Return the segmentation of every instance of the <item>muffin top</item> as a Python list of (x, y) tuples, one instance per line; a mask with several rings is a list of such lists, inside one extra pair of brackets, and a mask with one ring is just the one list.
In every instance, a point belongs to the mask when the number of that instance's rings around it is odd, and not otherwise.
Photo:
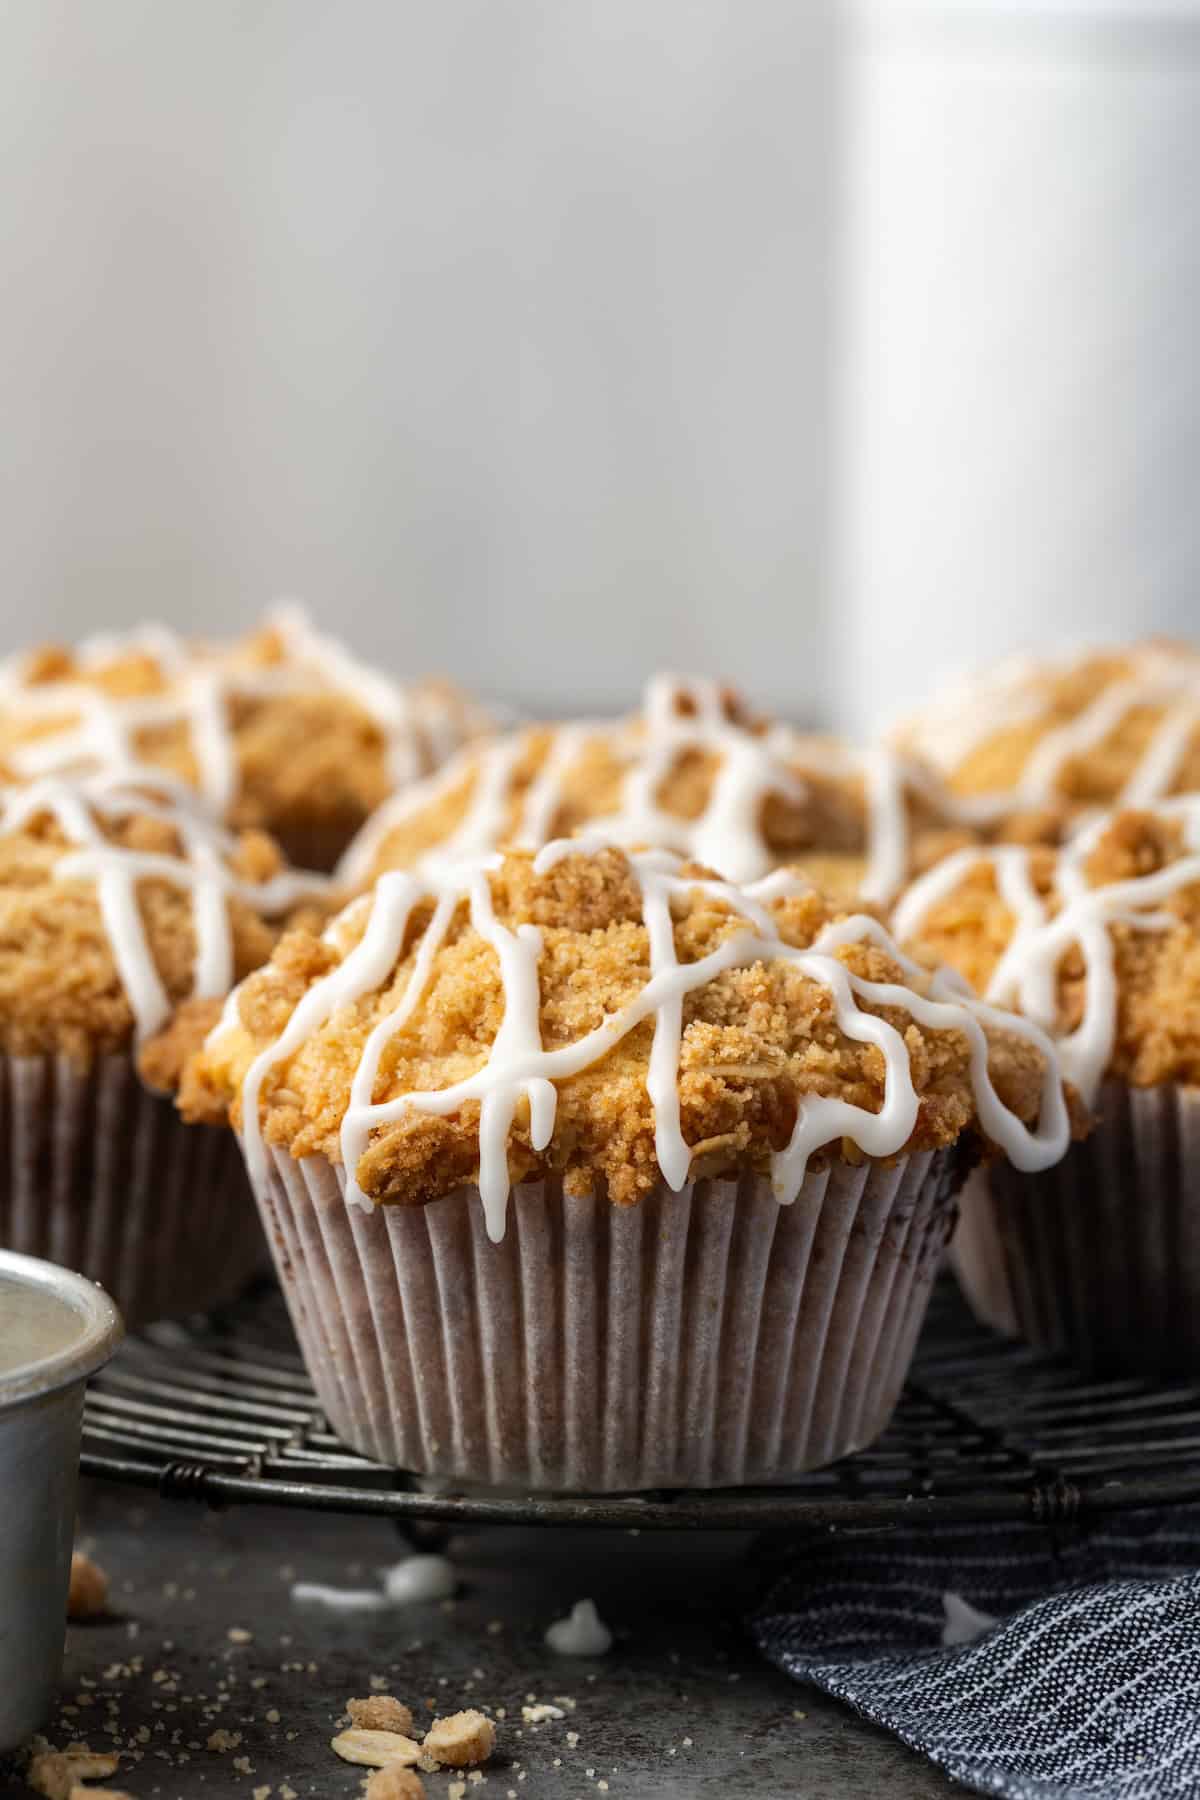
[(905, 961), (875, 917), (842, 914), (803, 879), (782, 870), (740, 889), (666, 851), (634, 853), (563, 840), (542, 849), (462, 862), (436, 879), (394, 871), (345, 909), (322, 934), (288, 932), (269, 963), (231, 995), (221, 1023), (186, 1070), (180, 1102), (189, 1118), (231, 1117), (243, 1134), (252, 1174), (265, 1177), (266, 1143), (345, 1164), (351, 1200), (420, 1204), (477, 1181), (492, 1236), (501, 1236), (510, 1182), (560, 1177), (569, 1192), (602, 1191), (618, 1204), (633, 1203), (663, 1179), (675, 1190), (690, 1179), (752, 1171), (770, 1177), (782, 1202), (795, 1198), (812, 1158), (882, 1159), (966, 1140), (1002, 1150), (1020, 1167), (1045, 1167), (1065, 1151), (1070, 1123), (1053, 1051), (1037, 1027), (961, 997), (961, 984)]
[(535, 849), (563, 835), (631, 847), (667, 848), (710, 866), (732, 881), (756, 880), (780, 865), (801, 866), (831, 892), (883, 902), (915, 872), (972, 834), (939, 815), (935, 777), (887, 749), (864, 751), (755, 718), (736, 695), (710, 680), (662, 675), (649, 682), (639, 714), (619, 720), (532, 726), (466, 749), (441, 774), (390, 801), (369, 822), (340, 865), (339, 876), (351, 889), (367, 885), (388, 869), (436, 872), (463, 859), (510, 844)]
[(892, 921), (896, 938), (924, 961), (949, 964), (990, 1000), (1032, 1019), (1057, 1040), (1065, 1076), (1090, 1100), (1106, 1073), (1143, 1087), (1169, 1081), (1200, 1084), (1200, 795), (1162, 801), (1154, 809), (1116, 811), (1086, 826), (1061, 850), (1009, 846), (960, 851), (919, 879), (898, 902)]
[(277, 846), (262, 833), (229, 834), (199, 816), (194, 803), (180, 804), (169, 779), (109, 772), (72, 781), (47, 777), (23, 787), (0, 787), (0, 1043), (9, 1054), (62, 1053), (79, 1063), (144, 1042), (165, 1026), (174, 1005), (191, 997), (218, 999), (270, 955), (280, 929), (270, 923), (324, 893), (325, 880), (287, 871)]
[(436, 767), (483, 723), (466, 699), (446, 684), (427, 683), (407, 690), (357, 662), (335, 641), (317, 635), (296, 611), (284, 610), (263, 629), (238, 643), (219, 645), (183, 641), (162, 627), (148, 626), (124, 636), (95, 638), (72, 650), (49, 645), (10, 660), (0, 672), (0, 759), (21, 779), (138, 763), (170, 773), (199, 791), (213, 815), (236, 827), (268, 828), (299, 857), (321, 856), (328, 867), (371, 811), (395, 790)]
[(1145, 805), (1167, 796), (1200, 789), (1200, 655), (1187, 645), (1150, 642), (1054, 660), (1015, 658), (958, 684), (899, 730), (897, 744), (932, 763), (961, 802), (960, 817), (984, 824), (1008, 812), (1056, 814), (1060, 833), (1082, 810)]

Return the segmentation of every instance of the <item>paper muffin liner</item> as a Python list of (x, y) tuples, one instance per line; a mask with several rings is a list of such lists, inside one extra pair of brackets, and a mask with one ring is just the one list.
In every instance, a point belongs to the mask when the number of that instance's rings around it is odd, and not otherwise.
[(186, 1126), (169, 1099), (145, 1089), (128, 1054), (112, 1054), (84, 1068), (61, 1056), (0, 1056), (0, 1245), (71, 1268), (96, 1281), (115, 1299), (130, 1325), (208, 1308), (233, 1298), (269, 1261), (236, 1138), (228, 1129)]
[(1170, 1084), (1140, 1090), (1112, 1080), (1105, 1084), (1098, 1105), (1099, 1123), (1089, 1138), (1072, 1146), (1062, 1164), (1039, 1175), (1022, 1175), (1003, 1163), (975, 1173), (964, 1191), (951, 1258), (974, 1310), (987, 1324), (1047, 1350), (1063, 1351), (1095, 1373), (1194, 1373), (1200, 1370), (1200, 1212), (1196, 1185), (1200, 1177), (1200, 1091)]
[(477, 1189), (464, 1189), (424, 1207), (346, 1205), (342, 1168), (272, 1150), (259, 1203), (295, 1328), (325, 1412), (338, 1436), (370, 1458), (422, 1474), (471, 1482), (593, 1492), (771, 1483), (828, 1462), (871, 1442), (887, 1424), (899, 1394), (952, 1221), (962, 1162), (954, 1151), (811, 1173), (794, 1205), (784, 1208), (761, 1179), (698, 1181), (675, 1195), (663, 1187), (633, 1207), (616, 1207), (604, 1196), (574, 1197), (550, 1181), (515, 1188), (502, 1243), (488, 1240)]

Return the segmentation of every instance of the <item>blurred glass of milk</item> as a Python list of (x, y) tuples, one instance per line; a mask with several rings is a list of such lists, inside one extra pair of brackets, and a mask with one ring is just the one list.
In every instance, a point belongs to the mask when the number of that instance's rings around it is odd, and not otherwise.
[(1200, 0), (1041, 0), (859, 0), (847, 17), (842, 289), (838, 308), (833, 653), (842, 725), (868, 732), (929, 691), (931, 680), (1014, 648), (1059, 646), (1148, 630), (1200, 629)]

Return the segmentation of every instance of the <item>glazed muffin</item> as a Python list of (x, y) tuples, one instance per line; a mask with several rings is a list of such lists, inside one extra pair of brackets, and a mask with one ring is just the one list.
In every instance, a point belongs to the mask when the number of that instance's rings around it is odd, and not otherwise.
[(698, 859), (731, 880), (752, 881), (783, 865), (798, 866), (839, 896), (886, 902), (911, 875), (978, 833), (946, 815), (935, 776), (887, 749), (856, 750), (836, 740), (805, 735), (753, 716), (738, 696), (711, 680), (663, 675), (649, 682), (640, 712), (619, 720), (534, 725), (469, 748), (432, 780), (394, 798), (373, 817), (339, 867), (339, 877), (349, 887), (363, 887), (393, 868), (436, 871), (462, 858), (510, 844), (533, 848), (570, 834), (631, 847), (652, 845)]
[(184, 1001), (211, 1020), (231, 986), (270, 957), (283, 917), (322, 897), (325, 882), (288, 873), (276, 845), (259, 833), (233, 838), (158, 793), (101, 774), (76, 782), (47, 778), (22, 788), (0, 788), (0, 1094), (7, 1150), (0, 1164), (0, 1245), (76, 1268), (106, 1287), (132, 1322), (193, 1310), (230, 1297), (263, 1262), (262, 1238), (240, 1164), (225, 1132), (188, 1132), (169, 1098), (149, 1092), (136, 1071), (139, 1053), (163, 1079), (172, 1071), (172, 1013)]
[(282, 611), (263, 629), (241, 642), (214, 645), (182, 640), (154, 625), (121, 637), (96, 638), (74, 650), (50, 646), (11, 659), (0, 675), (0, 760), (20, 779), (139, 764), (163, 771), (199, 793), (212, 815), (233, 828), (266, 829), (296, 866), (329, 870), (372, 810), (393, 793), (434, 769), (484, 724), (482, 714), (449, 684), (426, 683), (407, 689), (355, 661), (339, 643), (314, 633), (296, 611)]
[(1047, 1348), (1062, 1348), (1095, 1370), (1186, 1370), (1200, 1368), (1200, 1215), (1193, 1190), (1200, 1171), (1200, 795), (1100, 817), (1061, 850), (1008, 848), (960, 853), (916, 883), (894, 910), (894, 931), (923, 960), (951, 964), (993, 1002), (1019, 1010), (1055, 1037), (1064, 1072), (1099, 1114), (1095, 1132), (1052, 1171), (1019, 1179), (998, 1165), (970, 1187), (955, 1248), (961, 1278), (982, 1317)]
[(232, 994), (221, 1023), (185, 1073), (181, 1105), (192, 1120), (231, 1118), (240, 1136), (299, 1339), (333, 1428), (366, 1455), (431, 1475), (550, 1488), (611, 1489), (780, 1481), (871, 1441), (893, 1410), (967, 1168), (982, 1154), (1008, 1154), (1022, 1168), (1044, 1168), (1066, 1150), (1070, 1120), (1053, 1053), (1038, 1028), (955, 997), (896, 951), (877, 919), (845, 914), (786, 871), (739, 889), (670, 854), (559, 844), (461, 863), (437, 879), (389, 872), (322, 933), (288, 932), (269, 963)]
[(1152, 642), (1057, 659), (1016, 658), (957, 684), (895, 734), (898, 746), (936, 768), (954, 799), (954, 809), (961, 821), (991, 828), (1007, 820), (1013, 828), (1007, 835), (1058, 843), (1089, 810), (1152, 804), (1159, 799), (1200, 789), (1200, 655), (1188, 645)]

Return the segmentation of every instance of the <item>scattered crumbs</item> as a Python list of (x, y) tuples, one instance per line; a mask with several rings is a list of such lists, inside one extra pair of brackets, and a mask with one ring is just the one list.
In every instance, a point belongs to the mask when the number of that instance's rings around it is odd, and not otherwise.
[(372, 1674), (369, 1678), (369, 1686), (373, 1692), (384, 1692), (389, 1684), (386, 1676), (379, 1674)]
[(251, 1688), (257, 1690), (264, 1688), (267, 1684), (267, 1678), (263, 1676), (253, 1677), (250, 1683)]
[(558, 1706), (546, 1703), (526, 1704), (522, 1708), (522, 1716), (525, 1722), (536, 1725), (551, 1720), (563, 1719), (566, 1715), (564, 1709)]
[(268, 1800), (273, 1790), (269, 1784), (265, 1784), (255, 1787), (252, 1791), (252, 1800)]
[(576, 1731), (571, 1730), (566, 1733), (566, 1741), (569, 1747), (573, 1748), (578, 1746), (580, 1739), (580, 1734)]
[(219, 1728), (210, 1733), (206, 1741), (206, 1748), (211, 1752), (223, 1753), (236, 1748), (242, 1741), (242, 1733), (234, 1731), (230, 1731), (224, 1728)]
[(254, 1772), (250, 1759), (248, 1755), (244, 1754), (233, 1758), (233, 1767), (243, 1774), (248, 1775)]
[(497, 1635), (503, 1631), (503, 1622), (498, 1619), (493, 1619), (487, 1623), (486, 1628), (487, 1633), (491, 1635)]
[(792, 1716), (794, 1720), (801, 1721), (807, 1718), (807, 1712), (797, 1709), (793, 1711)]
[(596, 1783), (598, 1791), (605, 1792), (609, 1792), (609, 1785), (608, 1781), (604, 1779), (601, 1779)]
[(297, 1792), (286, 1782), (279, 1787), (279, 1800), (299, 1800)]
[(272, 1708), (266, 1712), (265, 1717), (267, 1722), (273, 1724), (278, 1724), (281, 1720), (281, 1715), (278, 1709)]
[(253, 1642), (253, 1634), (244, 1627), (234, 1626), (228, 1629), (226, 1635), (229, 1642), (236, 1645), (244, 1645)]
[(692, 1748), (694, 1740), (689, 1736), (685, 1736), (682, 1740), (682, 1746), (685, 1748)]

